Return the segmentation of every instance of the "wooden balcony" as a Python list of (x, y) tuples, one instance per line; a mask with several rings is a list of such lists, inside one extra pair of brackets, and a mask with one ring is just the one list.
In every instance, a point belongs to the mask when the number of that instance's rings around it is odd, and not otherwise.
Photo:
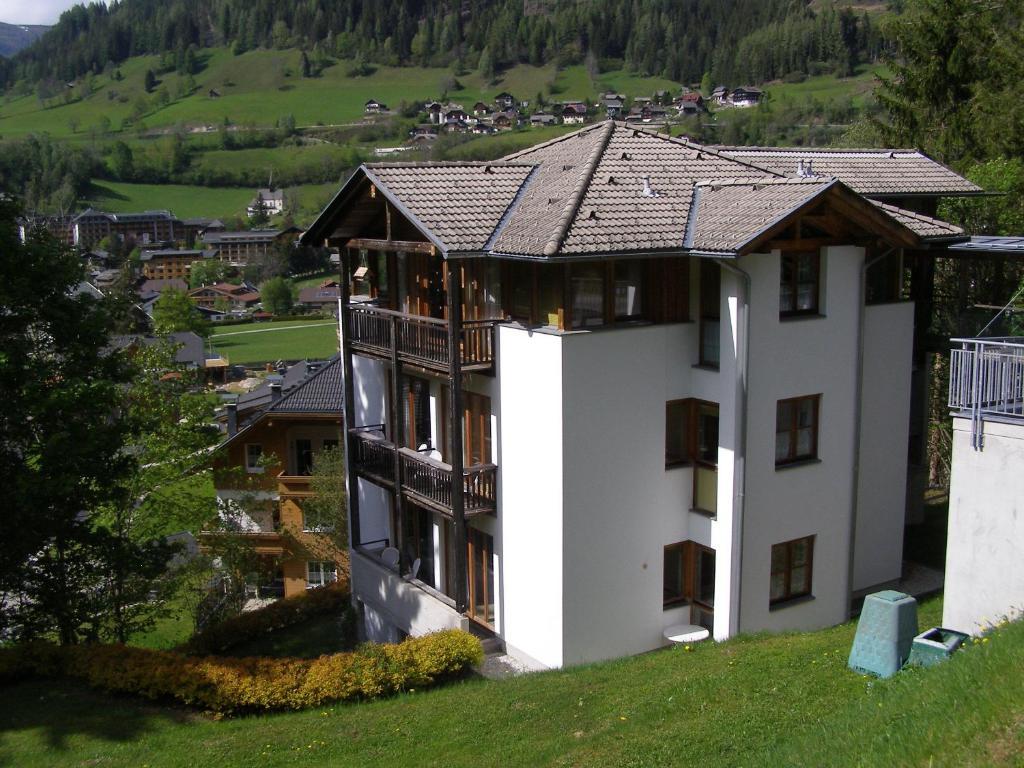
[(279, 495), (283, 497), (302, 497), (311, 496), (313, 492), (311, 486), (311, 477), (307, 475), (288, 475), (284, 472), (277, 474), (278, 490)]
[[(409, 501), (452, 517), (453, 473), (450, 465), (408, 448), (397, 447), (381, 435), (379, 429), (355, 428), (349, 434), (353, 468), (357, 474), (379, 485), (394, 490), (397, 453), (403, 479), (401, 491)], [(463, 503), (465, 517), (496, 512), (496, 494), (497, 466), (492, 464), (482, 464), (464, 468), (463, 473)]]
[[(375, 307), (369, 304), (351, 304), (348, 309), (348, 337), (353, 351), (378, 357), (391, 358), (393, 345), (400, 361), (443, 373), (448, 372), (450, 362), (447, 321), (439, 319), (411, 315)], [(463, 322), (460, 342), (462, 371), (492, 372), (494, 365), (495, 335), (496, 320), (468, 320)]]

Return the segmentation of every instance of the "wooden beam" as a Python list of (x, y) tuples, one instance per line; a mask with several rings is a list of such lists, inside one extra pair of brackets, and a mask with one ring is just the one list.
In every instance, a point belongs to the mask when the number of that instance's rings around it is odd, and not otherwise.
[(346, 485), (350, 526), (350, 540), (353, 548), (358, 548), (362, 543), (361, 537), (358, 484), (351, 447), (351, 440), (348, 430), (355, 426), (355, 391), (352, 352), (350, 340), (350, 314), (349, 309), (350, 287), (350, 268), (351, 252), (343, 247), (340, 251), (340, 297), (341, 353), (343, 368), (343, 398), (344, 408), (342, 428), (345, 452)]
[(426, 253), (432, 255), (436, 254), (436, 247), (431, 243), (423, 241), (388, 240), (361, 238), (352, 238), (346, 243), (349, 248), (379, 251), (394, 251)]

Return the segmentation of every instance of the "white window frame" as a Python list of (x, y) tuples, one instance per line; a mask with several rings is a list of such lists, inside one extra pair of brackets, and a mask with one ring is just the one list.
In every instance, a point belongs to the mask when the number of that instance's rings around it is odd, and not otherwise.
[[(337, 564), (332, 561), (307, 561), (306, 566), (306, 588), (310, 589), (328, 585), (336, 582), (338, 578), (337, 569)], [(312, 578), (314, 572), (313, 565), (317, 566), (316, 571), (318, 578), (315, 582)], [(333, 569), (329, 570), (324, 566), (333, 565)], [(333, 578), (326, 578), (329, 573), (333, 575)]]

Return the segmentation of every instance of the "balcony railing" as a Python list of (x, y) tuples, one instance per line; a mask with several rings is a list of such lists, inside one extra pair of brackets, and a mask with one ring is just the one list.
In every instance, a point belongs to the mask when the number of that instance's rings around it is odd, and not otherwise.
[[(410, 315), (380, 308), (367, 304), (351, 304), (348, 311), (349, 321), (348, 325), (349, 339), (353, 349), (380, 356), (390, 356), (393, 343), (400, 360), (443, 372), (449, 370), (448, 322), (440, 319)], [(464, 370), (486, 371), (493, 369), (495, 344), (494, 337), (495, 320), (465, 320), (462, 326), (460, 345), (461, 365)]]
[(954, 348), (951, 353), (949, 396), (948, 402), (950, 409), (972, 417), (972, 446), (979, 451), (982, 447), (983, 436), (981, 426), (986, 417), (1024, 419), (1024, 338), (1007, 338), (952, 339), (960, 348)]
[(305, 475), (289, 475), (284, 472), (280, 472), (277, 476), (279, 494), (287, 496), (307, 496), (312, 494), (311, 481), (311, 476)]
[[(402, 477), (402, 493), (415, 503), (448, 515), (452, 515), (453, 469), (450, 465), (408, 448), (398, 447), (383, 437), (379, 427), (369, 428), (350, 429), (350, 449), (354, 470), (368, 479), (393, 489), (396, 451), (401, 465)], [(466, 516), (496, 511), (497, 467), (492, 464), (479, 464), (463, 469), (463, 509)]]

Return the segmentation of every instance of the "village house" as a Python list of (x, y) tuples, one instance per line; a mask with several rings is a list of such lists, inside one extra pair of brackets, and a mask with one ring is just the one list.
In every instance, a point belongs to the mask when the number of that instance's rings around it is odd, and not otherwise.
[(512, 110), (516, 108), (516, 100), (514, 96), (507, 92), (502, 92), (495, 97), (494, 102), (499, 110), (502, 111)]
[(260, 301), (260, 292), (252, 286), (245, 284), (239, 285), (227, 283), (217, 283), (194, 288), (188, 292), (189, 297), (200, 307), (219, 310), (223, 312), (240, 312), (252, 307)]
[(693, 91), (688, 91), (680, 96), (675, 102), (676, 106), (681, 112), (686, 105), (692, 105), (696, 111), (703, 111), (705, 107), (703, 97), (699, 92)]
[(372, 98), (365, 102), (364, 108), (365, 114), (379, 114), (387, 111), (388, 108), (386, 104), (375, 99)]
[(836, 163), (835, 175), (775, 171), (714, 149), (609, 120), (488, 163), (362, 165), (304, 235), (304, 243), (342, 248), (342, 364), (345, 370), (352, 593), (370, 639), (385, 640), (471, 624), (529, 665), (557, 667), (652, 650), (678, 625), (707, 628), (718, 639), (760, 630), (807, 630), (847, 620), (854, 597), (900, 580), (906, 500), (916, 305), (935, 255), (965, 237), (958, 227), (865, 195), (884, 177), (890, 198), (979, 193), (978, 188), (926, 157), (879, 158), (872, 166)]
[(72, 241), (74, 245), (88, 247), (111, 235), (115, 235), (144, 244), (169, 243), (184, 238), (186, 234), (181, 222), (169, 211), (165, 210), (134, 213), (105, 213), (89, 208), (71, 219)]
[[(311, 479), (315, 457), (322, 450), (339, 446), (341, 437), (342, 367), (337, 357), (319, 367), (300, 362), (303, 379), (286, 393), (279, 382), (269, 385), (260, 406), (251, 410), (245, 424), (239, 423), (238, 404), (228, 403), (225, 414), (227, 437), (215, 459), (214, 473), (216, 496), (235, 532), (260, 555), (275, 574), (272, 584), (286, 597), (301, 593), (306, 589), (335, 581), (348, 555), (334, 543), (333, 531), (320, 520), (309, 519), (308, 500), (312, 492)], [(202, 538), (208, 545), (217, 534), (207, 532)]]
[(444, 108), (440, 103), (435, 101), (430, 103), (425, 106), (425, 110), (428, 116), (429, 122), (436, 125), (440, 124), (443, 120), (443, 114)]
[(494, 128), (502, 131), (511, 129), (518, 126), (518, 115), (515, 113), (510, 114), (506, 112), (500, 112), (493, 117), (491, 123)]
[(563, 105), (561, 112), (561, 119), (563, 124), (572, 125), (582, 125), (586, 121), (587, 109), (586, 105), (581, 102), (570, 102)]
[(728, 90), (726, 86), (718, 86), (711, 92), (710, 99), (720, 105), (726, 105), (728, 101)]
[(490, 115), (493, 111), (489, 105), (481, 101), (477, 101), (473, 108), (473, 115), (478, 118), (486, 117)]
[(340, 289), (338, 281), (334, 279), (327, 279), (317, 286), (311, 286), (300, 289), (298, 297), (297, 304), (308, 309), (326, 314), (337, 315), (337, 307), (340, 296)]
[(156, 250), (143, 250), (140, 255), (141, 273), (147, 279), (176, 279), (187, 280), (192, 263), (216, 257), (216, 251), (191, 249), (158, 249)]
[(256, 196), (251, 200), (247, 206), (247, 215), (251, 217), (256, 215), (261, 205), (265, 215), (270, 216), (283, 213), (285, 204), (284, 190), (278, 189), (274, 190), (266, 188), (257, 190)]
[(763, 97), (763, 91), (759, 89), (751, 87), (741, 87), (735, 89), (729, 94), (728, 101), (732, 106), (743, 108), (754, 106), (760, 103)]
[(289, 243), (297, 237), (299, 230), (293, 227), (282, 229), (257, 229), (232, 232), (226, 231), (205, 232), (201, 240), (208, 249), (216, 249), (218, 259), (224, 263), (234, 267), (244, 267), (255, 257), (266, 254), (271, 248), (283, 243)]
[(554, 115), (544, 112), (539, 112), (530, 116), (530, 127), (539, 127), (555, 125), (557, 121)]

